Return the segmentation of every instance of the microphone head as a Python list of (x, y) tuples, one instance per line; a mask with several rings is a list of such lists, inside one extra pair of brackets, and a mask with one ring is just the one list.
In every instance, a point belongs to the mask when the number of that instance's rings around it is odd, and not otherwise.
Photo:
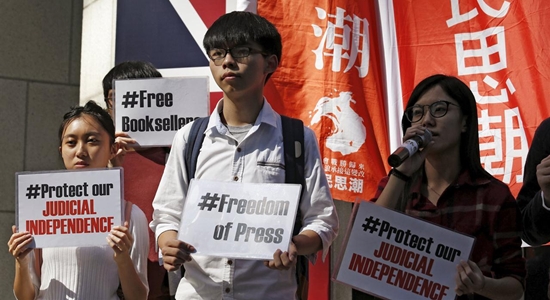
[(425, 128), (424, 133), (422, 136), (420, 136), (422, 139), (422, 145), (419, 145), (419, 147), (424, 147), (430, 143), (432, 139), (432, 132)]

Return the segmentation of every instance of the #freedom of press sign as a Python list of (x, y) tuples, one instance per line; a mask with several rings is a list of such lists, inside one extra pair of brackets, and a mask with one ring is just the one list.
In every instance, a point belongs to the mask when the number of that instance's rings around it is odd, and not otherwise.
[(447, 229), (379, 206), (373, 203), (362, 201), (358, 206), (353, 224), (348, 230), (339, 263), (333, 276), (335, 280), (371, 294), (390, 299), (455, 299), (455, 283), (456, 267), (461, 260), (468, 260), (474, 242), (474, 238)]
[(141, 146), (170, 146), (176, 131), (188, 123), (199, 117), (209, 116), (209, 94), (208, 77), (175, 77), (173, 78), (158, 78), (123, 80), (115, 80), (113, 85), (115, 98), (114, 103), (114, 110), (116, 130), (128, 133)]
[(17, 196), (16, 213), (16, 220), (18, 231), (29, 231), (34, 239), (34, 248), (84, 246), (101, 246), (107, 244), (106, 238), (113, 226), (122, 225), (122, 198), (123, 192), (121, 187), (122, 169), (118, 168), (79, 171), (71, 170), (44, 172), (22, 172), (16, 173)]
[(249, 183), (225, 182), (192, 179), (190, 184), (183, 211), (178, 239), (194, 246), (200, 255), (248, 259), (272, 259), (274, 252), (278, 249), (287, 252), (292, 236), (294, 223), (300, 197), (301, 185), (297, 184)]

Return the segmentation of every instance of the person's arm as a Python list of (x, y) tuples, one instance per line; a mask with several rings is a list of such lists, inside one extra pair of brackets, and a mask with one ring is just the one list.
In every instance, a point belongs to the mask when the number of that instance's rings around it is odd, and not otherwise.
[[(393, 174), (391, 171), (387, 182), (383, 190), (382, 190), (375, 203), (380, 206), (391, 209), (396, 209), (399, 204), (398, 202), (402, 194), (406, 184), (412, 174), (421, 168), (424, 164), (426, 153), (425, 151), (418, 151), (411, 157), (406, 160), (398, 167), (394, 169)], [(408, 128), (402, 140), (405, 141), (416, 135), (420, 135), (424, 134), (424, 128), (418, 126)]]
[(498, 199), (503, 199), (499, 209), (493, 217), (491, 228), (495, 229), (491, 232), (492, 240), (493, 256), (490, 270), (494, 278), (484, 276), (479, 267), (474, 262), (461, 262), (457, 267), (458, 274), (456, 278), (457, 287), (457, 293), (476, 293), (492, 299), (519, 299), (524, 292), (523, 285), (526, 273), (525, 268), (525, 261), (521, 254), (521, 241), (519, 236), (522, 229), (521, 214), (517, 203), (507, 187), (501, 183), (502, 190), (492, 190), (489, 196)]
[(539, 126), (536, 131), (525, 162), (522, 187), (517, 197), (517, 201), (522, 213), (522, 220), (524, 227), (522, 235), (522, 239), (531, 245), (535, 246), (543, 244), (550, 241), (550, 227), (547, 222), (550, 217), (550, 210), (543, 207), (543, 201), (546, 201), (547, 207), (550, 207), (550, 196), (545, 196), (549, 199), (543, 199), (540, 192), (542, 187), (545, 195), (550, 195), (549, 165), (548, 162), (542, 163), (550, 154), (550, 139), (547, 138), (550, 134), (550, 118), (543, 121)]
[(176, 260), (179, 258), (184, 260), (188, 258), (184, 253), (178, 254), (179, 249), (188, 250), (188, 252), (193, 252), (189, 245), (180, 243), (177, 239), (177, 231), (179, 230), (181, 214), (182, 213), (188, 187), (188, 183), (185, 159), (184, 156), (187, 139), (192, 123), (188, 123), (176, 133), (168, 159), (152, 205), (154, 209), (152, 220), (150, 224), (150, 228), (155, 234), (157, 245), (160, 252), (163, 256), (164, 267), (170, 271), (174, 270), (184, 262)]
[(492, 299), (513, 300), (520, 299), (523, 295), (523, 286), (517, 279), (512, 277), (492, 278), (484, 276), (478, 266), (473, 261), (462, 261), (457, 267), (457, 274), (455, 278), (456, 287), (455, 290), (458, 296), (466, 294), (477, 294)]
[(35, 288), (32, 282), (31, 268), (33, 268), (31, 256), (29, 253), (34, 250), (27, 246), (32, 242), (32, 236), (27, 232), (17, 232), (16, 227), (12, 225), (12, 235), (8, 242), (9, 252), (15, 259), (15, 273), (13, 290), (14, 294), (18, 300), (35, 299)]
[[(404, 189), (407, 182), (405, 179), (398, 177), (394, 175), (390, 175), (386, 184), (383, 190), (382, 190), (375, 203), (380, 206), (391, 209), (396, 209), (399, 203), (398, 202), (402, 194)], [(410, 176), (410, 175), (402, 173), (406, 176)]]
[(273, 255), (273, 259), (263, 262), (268, 267), (274, 269), (288, 269), (296, 263), (298, 255), (305, 255), (313, 264), (316, 259), (316, 255), (319, 250), (323, 250), (323, 258), (325, 257), (332, 242), (338, 234), (339, 224), (334, 204), (323, 168), (316, 137), (313, 131), (308, 128), (304, 128), (304, 176), (306, 188), (302, 191), (302, 195), (299, 206), (302, 224), (301, 232), (297, 235), (293, 236), (288, 251), (277, 250)]
[[(125, 298), (129, 300), (143, 299), (147, 299), (148, 289), (146, 278), (144, 283), (137, 272), (136, 267), (133, 260), (132, 260), (130, 251), (136, 251), (134, 245), (134, 239), (128, 228), (129, 224), (125, 222), (124, 226), (114, 226), (110, 234), (107, 238), (108, 243), (114, 251), (114, 259), (117, 265), (120, 282)], [(146, 254), (141, 258), (145, 260), (147, 259), (147, 252), (143, 252)], [(143, 235), (138, 237), (147, 239), (147, 235)]]
[(322, 249), (322, 259), (326, 256), (330, 246), (337, 235), (339, 230), (339, 222), (335, 206), (330, 192), (330, 188), (323, 167), (317, 139), (314, 132), (310, 128), (304, 127), (304, 170), (305, 188), (302, 192), (299, 207), (301, 218), (302, 227), (298, 235), (293, 236), (293, 243), (296, 247), (297, 255), (305, 255), (314, 264), (317, 252)]
[(299, 234), (293, 237), (292, 241), (295, 245), (297, 250), (297, 255), (308, 255), (314, 253), (322, 249), (323, 245), (321, 239), (317, 233), (311, 230), (304, 230)]

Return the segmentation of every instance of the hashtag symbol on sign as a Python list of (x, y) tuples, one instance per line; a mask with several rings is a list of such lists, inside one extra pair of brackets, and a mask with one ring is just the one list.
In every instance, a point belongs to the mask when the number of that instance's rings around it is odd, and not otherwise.
[(40, 189), (39, 184), (36, 184), (32, 185), (32, 184), (27, 187), (27, 191), (26, 195), (28, 199), (36, 199), (39, 195), (39, 191)]
[(124, 108), (128, 108), (126, 107), (130, 106), (130, 108), (134, 108), (134, 106), (138, 104), (138, 101), (136, 99), (138, 98), (138, 94), (135, 90), (133, 93), (129, 91), (128, 90), (124, 96), (123, 94), (123, 99), (124, 99), (121, 104), (122, 104)]
[(377, 232), (379, 228), (380, 223), (379, 218), (374, 219), (373, 216), (369, 216), (371, 217), (365, 219), (365, 223), (362, 225), (364, 229), (364, 231), (370, 231), (370, 233)]
[(217, 208), (217, 203), (220, 199), (221, 198), (216, 195), (218, 195), (217, 193), (212, 196), (210, 193), (208, 193), (200, 198), (203, 200), (198, 205), (200, 208), (200, 210), (204, 210), (206, 206), (209, 212), (210, 211), (213, 209)]

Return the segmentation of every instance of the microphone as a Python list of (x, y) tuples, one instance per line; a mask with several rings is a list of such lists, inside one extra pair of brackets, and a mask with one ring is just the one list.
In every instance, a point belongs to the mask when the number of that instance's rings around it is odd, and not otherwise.
[(423, 135), (417, 135), (407, 140), (391, 154), (388, 158), (388, 162), (391, 167), (397, 167), (401, 165), (407, 158), (411, 156), (418, 151), (419, 148), (422, 148), (429, 144), (432, 138), (432, 133), (426, 128)]

